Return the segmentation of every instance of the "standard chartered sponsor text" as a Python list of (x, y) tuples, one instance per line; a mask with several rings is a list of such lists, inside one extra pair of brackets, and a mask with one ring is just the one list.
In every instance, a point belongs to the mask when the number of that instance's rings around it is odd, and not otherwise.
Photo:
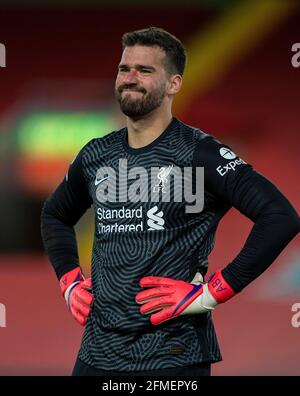
[[(98, 226), (98, 232), (101, 233), (122, 232), (143, 231), (144, 227), (142, 218), (143, 216), (143, 207), (141, 206), (138, 208), (133, 209), (125, 208), (124, 206), (119, 209), (105, 209), (100, 206), (97, 210), (97, 217), (99, 221)], [(132, 220), (137, 219), (141, 219), (140, 221), (128, 224), (119, 224), (117, 220), (122, 220), (124, 219), (130, 219)], [(101, 221), (109, 220), (108, 221), (116, 219), (117, 221), (112, 224), (105, 224)]]

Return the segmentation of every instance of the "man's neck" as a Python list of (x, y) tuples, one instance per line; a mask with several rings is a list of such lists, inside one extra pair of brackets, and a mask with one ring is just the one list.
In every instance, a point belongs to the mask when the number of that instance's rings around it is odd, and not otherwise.
[(165, 112), (165, 114), (152, 114), (137, 120), (134, 120), (130, 118), (127, 118), (128, 138), (128, 145), (133, 148), (140, 148), (148, 145), (158, 138), (165, 130), (172, 120), (172, 115), (171, 111), (169, 112)]

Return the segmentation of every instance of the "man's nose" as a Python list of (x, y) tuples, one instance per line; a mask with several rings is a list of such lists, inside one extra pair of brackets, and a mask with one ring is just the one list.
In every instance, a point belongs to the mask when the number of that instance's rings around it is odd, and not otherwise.
[(125, 81), (127, 83), (137, 83), (138, 79), (137, 76), (137, 72), (134, 70), (130, 70), (130, 72), (129, 70), (127, 74), (126, 72)]

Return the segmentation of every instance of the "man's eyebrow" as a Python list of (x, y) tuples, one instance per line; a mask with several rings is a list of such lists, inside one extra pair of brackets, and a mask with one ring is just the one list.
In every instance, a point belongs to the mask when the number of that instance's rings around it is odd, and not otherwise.
[[(156, 68), (152, 66), (148, 65), (147, 65), (138, 64), (134, 65), (134, 69), (135, 68), (138, 70), (142, 69), (146, 69), (154, 71), (156, 71)], [(124, 68), (128, 68), (130, 67), (126, 64), (120, 64), (118, 67), (119, 69)]]

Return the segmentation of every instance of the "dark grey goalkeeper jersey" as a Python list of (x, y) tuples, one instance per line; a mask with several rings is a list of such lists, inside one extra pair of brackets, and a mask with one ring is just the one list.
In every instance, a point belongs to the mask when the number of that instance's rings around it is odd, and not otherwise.
[[(208, 265), (208, 256), (213, 248), (216, 227), (223, 216), (233, 205), (255, 223), (243, 249), (232, 263), (220, 263), (224, 277), (237, 293), (267, 268), (300, 229), (299, 217), (286, 199), (272, 183), (256, 172), (228, 147), (209, 135), (186, 125), (174, 118), (166, 130), (151, 145), (138, 149), (130, 148), (127, 143), (127, 128), (91, 141), (83, 148), (70, 166), (65, 179), (45, 203), (42, 215), (42, 234), (46, 250), (58, 277), (79, 265), (76, 242), (73, 227), (89, 206), (94, 205), (95, 225), (92, 261), (92, 282), (95, 301), (86, 326), (78, 357), (85, 363), (99, 369), (119, 371), (142, 371), (192, 365), (201, 362), (213, 362), (222, 360), (210, 314), (182, 316), (155, 326), (150, 323), (149, 316), (141, 315), (134, 296), (141, 291), (139, 281), (144, 276), (162, 276), (190, 282), (197, 271), (206, 274)], [(201, 170), (204, 166), (204, 184)]]

